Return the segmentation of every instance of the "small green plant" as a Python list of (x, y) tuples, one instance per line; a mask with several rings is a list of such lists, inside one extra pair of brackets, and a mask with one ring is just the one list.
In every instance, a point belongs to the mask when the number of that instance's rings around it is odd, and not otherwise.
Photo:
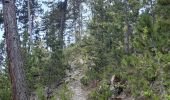
[(37, 85), (36, 93), (39, 99), (41, 100), (45, 100), (45, 98), (43, 90), (43, 86), (39, 85), (38, 87)]
[(60, 99), (61, 100), (70, 100), (71, 96), (72, 98), (72, 93), (68, 88), (66, 84), (64, 84), (59, 92), (59, 95), (58, 95)]
[(81, 84), (84, 84), (82, 85), (87, 86), (89, 84), (89, 80), (87, 76), (85, 76), (80, 79)]
[(112, 96), (112, 92), (110, 90), (108, 85), (106, 85), (108, 84), (104, 82), (103, 84), (102, 82), (102, 85), (90, 93), (89, 99), (92, 100), (107, 100)]
[(166, 95), (165, 98), (168, 100), (170, 100), (170, 95)]
[(151, 92), (149, 91), (145, 91), (144, 94), (144, 96), (149, 97), (151, 97)]
[(11, 89), (11, 85), (9, 80), (8, 77), (5, 76), (5, 73), (4, 75), (0, 73), (0, 100), (11, 100), (12, 99), (11, 96), (12, 94)]

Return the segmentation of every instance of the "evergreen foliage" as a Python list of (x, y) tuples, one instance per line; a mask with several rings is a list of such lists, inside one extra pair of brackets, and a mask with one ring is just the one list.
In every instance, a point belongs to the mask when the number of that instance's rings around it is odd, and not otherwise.
[[(29, 88), (30, 93), (35, 92), (40, 100), (44, 100), (46, 99), (44, 91), (44, 87), (47, 87), (53, 91), (51, 98), (53, 100), (59, 98), (62, 100), (70, 100), (73, 94), (69, 89), (64, 79), (68, 77), (66, 71), (71, 71), (72, 62), (78, 62), (74, 65), (83, 69), (84, 76), (80, 80), (83, 87), (89, 91), (89, 100), (108, 100), (120, 98), (122, 95), (126, 95), (126, 98), (133, 98), (136, 100), (170, 100), (170, 0), (91, 0), (87, 3), (86, 0), (72, 0), (61, 2), (50, 2), (42, 5), (46, 5), (50, 8), (47, 12), (43, 13), (42, 23), (43, 25), (37, 23), (33, 23), (33, 43), (30, 45), (30, 35), (28, 32), (28, 15), (26, 6), (28, 1), (23, 0), (22, 6), (18, 8), (17, 15), (18, 21), (22, 27), (21, 26), (20, 35), (21, 49), (24, 62), (24, 68), (26, 72), (26, 78)], [(8, 69), (5, 47), (5, 42), (2, 42), (0, 46), (0, 100), (10, 100), (12, 93)], [(82, 12), (80, 8), (84, 4), (88, 5), (91, 15), (86, 27), (80, 26), (83, 21), (79, 19)], [(31, 14), (34, 16), (39, 16), (35, 13), (42, 13), (41, 5), (37, 0), (32, 0), (33, 4), (31, 8)], [(66, 43), (66, 38), (75, 40), (75, 43)], [(84, 35), (79, 31), (80, 27), (85, 30)], [(125, 50), (125, 46), (129, 46), (128, 54)], [(3, 22), (3, 18), (0, 13), (0, 23)], [(77, 59), (83, 60), (81, 65)], [(130, 42), (125, 43), (126, 38)], [(69, 36), (75, 34), (74, 38)], [(125, 36), (125, 33), (128, 33), (128, 37)], [(30, 47), (32, 44), (32, 49), (30, 52)], [(15, 4), (19, 4), (22, 2), (18, 2)], [(55, 91), (57, 87), (58, 91)]]

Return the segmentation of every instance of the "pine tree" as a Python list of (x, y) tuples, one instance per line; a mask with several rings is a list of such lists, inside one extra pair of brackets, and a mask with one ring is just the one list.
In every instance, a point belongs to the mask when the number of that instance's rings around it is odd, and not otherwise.
[(156, 25), (158, 25), (157, 30), (156, 39), (158, 46), (159, 49), (164, 53), (168, 53), (168, 51), (170, 50), (169, 46), (170, 47), (169, 43), (170, 45), (169, 37), (170, 39), (170, 27), (169, 29), (170, 25), (170, 6), (169, 8), (170, 3), (169, 0), (158, 0), (157, 3), (158, 1), (157, 14), (157, 20), (158, 24)]
[(156, 31), (154, 36), (156, 43), (157, 48), (158, 50), (157, 49), (158, 54), (157, 55), (158, 57), (157, 62), (159, 65), (160, 72), (159, 70), (160, 76), (159, 75), (160, 83), (160, 91), (159, 91), (161, 95), (161, 98), (165, 99), (167, 94), (169, 93), (169, 91), (165, 86), (169, 87), (170, 85), (170, 84), (167, 83), (170, 81), (170, 77), (168, 77), (168, 72), (164, 69), (167, 69), (168, 66), (166, 65), (167, 63), (167, 57), (169, 57), (168, 54), (170, 50), (170, 40), (169, 42), (170, 34), (170, 27), (169, 29), (170, 25), (170, 1), (168, 0), (158, 0), (157, 3), (157, 14), (156, 19), (157, 17), (157, 22), (155, 26), (156, 26)]
[(25, 79), (24, 66), (21, 54), (22, 54), (20, 49), (20, 45), (18, 33), (16, 17), (15, 5), (15, 1), (13, 0), (4, 0), (3, 5), (3, 13), (4, 21), (5, 31), (5, 35), (7, 46), (7, 50), (9, 65), (9, 72), (12, 85), (13, 100), (28, 100), (28, 94), (26, 81)]

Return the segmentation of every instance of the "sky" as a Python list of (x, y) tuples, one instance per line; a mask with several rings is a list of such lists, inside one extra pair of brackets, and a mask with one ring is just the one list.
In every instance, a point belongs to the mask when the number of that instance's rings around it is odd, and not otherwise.
[[(86, 21), (90, 19), (90, 17), (88, 16), (92, 15), (88, 12), (85, 12), (84, 11), (83, 16), (87, 18), (85, 18)], [(3, 29), (0, 29), (0, 40), (1, 42), (2, 38), (4, 32)], [(47, 7), (43, 4), (42, 3), (42, 7), (45, 13), (47, 10), (49, 10), (48, 7)], [(84, 10), (85, 10), (89, 11), (88, 7), (85, 5), (83, 5)], [(42, 18), (38, 17), (39, 22), (41, 23), (41, 19)], [(46, 1), (48, 0), (44, 0), (38, 0), (41, 2)], [(0, 11), (2, 8), (2, 4), (0, 4)], [(47, 1), (51, 2), (51, 1), (55, 1), (55, 0), (49, 0)], [(66, 42), (67, 41), (67, 37), (65, 37)], [(61, 0), (60, 1), (64, 1), (65, 0)], [(56, 0), (56, 1), (58, 1), (60, 0)], [(89, 17), (89, 18), (88, 19), (88, 17)], [(86, 25), (85, 26), (86, 28)]]
[[(4, 30), (3, 29), (0, 29), (0, 41), (1, 42), (3, 36)], [(45, 12), (47, 10), (49, 9), (44, 5), (42, 5), (42, 9), (43, 7)], [(0, 10), (2, 10), (2, 4), (0, 4)], [(42, 1), (42, 2), (47, 0), (40, 0), (38, 1)], [(0, 25), (0, 28), (3, 26), (1, 25)], [(48, 0), (51, 1), (53, 0)]]
[(0, 40), (1, 42), (2, 38), (4, 32), (0, 30)]
[[(1, 42), (2, 38), (4, 32), (3, 29), (1, 29), (0, 30), (0, 40)], [(48, 7), (47, 7), (43, 4), (42, 3), (42, 7), (45, 13), (48, 9)], [(88, 11), (87, 13), (84, 13), (83, 16), (89, 17), (91, 15)], [(139, 12), (141, 14), (145, 9), (146, 8), (141, 8)], [(84, 9), (89, 10), (87, 6), (84, 5)], [(0, 10), (2, 10), (2, 4), (0, 4)], [(38, 18), (39, 22), (41, 22), (41, 18), (40, 17)], [(56, 0), (47, 0), (50, 2), (54, 1)], [(38, 0), (43, 2), (44, 1), (48, 1), (46, 0)], [(89, 18), (85, 19), (87, 20), (91, 19)], [(0, 28), (3, 26), (1, 25), (0, 25)], [(59, 1), (63, 1), (65, 0), (61, 0)], [(67, 36), (66, 39), (67, 41)], [(57, 0), (57, 1), (58, 1), (59, 0)]]
[[(0, 41), (1, 41), (3, 34), (3, 32), (0, 28)], [(0, 4), (0, 12), (2, 9), (2, 4)]]

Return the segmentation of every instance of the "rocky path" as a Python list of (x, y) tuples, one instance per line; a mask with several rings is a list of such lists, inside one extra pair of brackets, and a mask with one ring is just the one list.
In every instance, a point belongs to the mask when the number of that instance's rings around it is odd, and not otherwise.
[(66, 81), (68, 81), (68, 88), (72, 91), (73, 95), (71, 99), (72, 100), (87, 100), (87, 98), (88, 92), (86, 91), (82, 88), (82, 84), (80, 83), (80, 79), (84, 76), (83, 71), (83, 69), (76, 66), (72, 63), (71, 64), (71, 68), (72, 70), (68, 72), (67, 71), (67, 75), (70, 77), (66, 78)]

